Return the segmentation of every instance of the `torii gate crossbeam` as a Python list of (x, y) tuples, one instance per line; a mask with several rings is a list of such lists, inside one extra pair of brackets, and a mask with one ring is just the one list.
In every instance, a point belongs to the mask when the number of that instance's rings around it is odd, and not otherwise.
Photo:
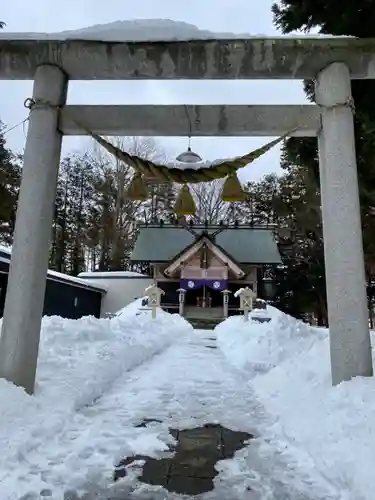
[[(34, 79), (33, 99), (38, 103), (31, 111), (24, 158), (23, 177), (19, 196), (16, 225), (0, 345), (0, 375), (33, 393), (34, 388), (54, 204), (62, 137), (59, 126), (59, 114), (61, 109), (61, 127), (67, 134), (77, 132), (68, 115), (80, 108), (68, 106), (64, 109), (69, 79), (270, 79), (313, 78), (316, 82), (316, 94), (319, 110), (314, 106), (283, 107), (287, 115), (284, 122), (301, 125), (301, 114), (305, 113), (306, 122), (300, 134), (318, 135), (322, 206), (332, 373), (332, 382), (336, 384), (355, 376), (373, 376), (368, 320), (355, 148), (351, 88), (351, 78), (375, 78), (375, 41), (346, 38), (279, 38), (275, 39), (197, 40), (181, 42), (96, 42), (84, 40), (29, 40), (5, 39), (3, 33), (0, 37), (0, 79)], [(209, 135), (209, 130), (221, 136), (242, 131), (240, 135), (273, 135), (282, 124), (279, 107), (243, 107), (236, 119), (227, 106), (226, 114), (230, 119), (225, 127), (215, 122), (216, 108), (204, 106), (205, 122), (192, 134)], [(113, 121), (112, 133), (130, 131), (119, 116), (115, 121), (114, 108), (110, 111)], [(83, 107), (87, 117), (96, 118), (105, 110), (98, 107)], [(142, 131), (141, 114), (135, 118), (135, 132)], [(107, 120), (103, 125), (107, 134), (111, 134), (111, 121)], [(162, 126), (170, 133), (173, 123)], [(166, 108), (158, 113), (167, 113)]]

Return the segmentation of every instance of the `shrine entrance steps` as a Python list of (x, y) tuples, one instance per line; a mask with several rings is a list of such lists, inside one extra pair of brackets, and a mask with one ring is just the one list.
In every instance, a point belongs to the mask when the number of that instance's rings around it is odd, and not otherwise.
[(220, 322), (224, 320), (224, 318), (221, 319), (217, 318), (186, 318), (188, 322), (192, 325), (194, 329), (205, 330), (213, 330)]
[(190, 306), (185, 308), (185, 319), (196, 329), (213, 330), (219, 323), (225, 319), (223, 315), (223, 311), (222, 307), (203, 308)]

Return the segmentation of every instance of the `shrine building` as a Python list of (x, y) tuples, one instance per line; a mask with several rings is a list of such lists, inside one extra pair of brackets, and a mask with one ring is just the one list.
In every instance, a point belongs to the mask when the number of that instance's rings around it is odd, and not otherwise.
[[(239, 299), (233, 294), (242, 287), (250, 287), (258, 298), (270, 299), (269, 283), (265, 278), (265, 273), (270, 267), (281, 264), (281, 258), (273, 229), (268, 226), (259, 226), (234, 224), (230, 225), (217, 225), (169, 224), (161, 222), (157, 224), (139, 226), (139, 232), (132, 255), (133, 263), (148, 264), (157, 285), (164, 291), (161, 304), (164, 309), (170, 312), (183, 312), (184, 316), (190, 317), (201, 316), (222, 318), (239, 312)], [(227, 302), (227, 308), (223, 305)]]

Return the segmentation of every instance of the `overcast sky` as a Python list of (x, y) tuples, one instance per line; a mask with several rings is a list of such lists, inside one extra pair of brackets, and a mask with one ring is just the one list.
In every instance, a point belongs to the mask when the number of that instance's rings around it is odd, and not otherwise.
[[(116, 0), (59, 0), (1, 0), (0, 20), (7, 23), (6, 31), (12, 32), (23, 31), (54, 32), (74, 29), (121, 20), (136, 19), (169, 19), (186, 22), (211, 31), (250, 33), (270, 36), (279, 34), (273, 26), (271, 10), (272, 0), (189, 0), (185, 2), (180, 0), (138, 0), (134, 1)], [(72, 104), (260, 104), (299, 104), (305, 102), (301, 81), (259, 81), (255, 82), (237, 81), (210, 82), (170, 81), (138, 81), (134, 82), (74, 82), (70, 84), (68, 102)], [(267, 138), (214, 138), (193, 138), (191, 147), (205, 159), (225, 158), (244, 154), (266, 142)], [(31, 96), (32, 82), (0, 81), (0, 119), (9, 126), (16, 124), (26, 117), (26, 111), (23, 105), (25, 98)], [(279, 148), (274, 150), (247, 168), (244, 173), (245, 179), (257, 179), (267, 173), (279, 171)], [(159, 138), (159, 142), (172, 158), (187, 148), (187, 138)], [(23, 151), (26, 131), (22, 126), (6, 135), (8, 145), (14, 150)], [(64, 138), (63, 153), (86, 148), (87, 138)]]

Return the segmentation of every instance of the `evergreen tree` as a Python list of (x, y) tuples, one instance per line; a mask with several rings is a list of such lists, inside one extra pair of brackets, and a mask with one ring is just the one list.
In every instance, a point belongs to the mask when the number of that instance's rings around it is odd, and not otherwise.
[[(375, 18), (375, 3), (367, 0), (348, 1), (328, 0), (281, 0), (279, 4), (274, 4), (272, 9), (276, 26), (285, 34), (297, 31), (309, 32), (313, 29), (317, 29), (320, 33), (340, 36), (346, 35), (364, 38), (373, 36), (373, 22)], [(373, 166), (373, 159), (375, 155), (375, 82), (371, 80), (354, 80), (352, 84), (352, 92), (355, 103), (356, 111), (354, 118), (357, 160), (366, 270), (368, 283), (369, 300), (372, 300), (373, 282), (375, 255), (375, 245), (373, 236), (375, 228), (374, 208), (375, 204), (375, 172)], [(283, 151), (283, 166), (286, 171), (299, 171), (305, 178), (310, 186), (319, 194), (319, 170), (317, 156), (317, 142), (315, 138), (292, 138), (287, 141)], [(305, 90), (309, 99), (314, 100), (313, 82), (305, 81)], [(321, 231), (314, 231), (315, 249), (322, 249), (322, 238)], [(321, 223), (319, 206), (316, 204), (315, 228), (321, 227)], [(315, 269), (316, 277), (322, 275), (323, 255), (319, 266)]]
[(1, 132), (3, 126), (0, 121), (0, 241), (11, 244), (14, 230), (16, 212), (17, 200), (21, 174), (20, 166), (17, 159), (7, 147), (4, 136)]
[(72, 155), (62, 160), (60, 167), (55, 206), (55, 215), (53, 225), (53, 234), (50, 258), (50, 267), (55, 270), (74, 275), (78, 274), (86, 269), (86, 248), (89, 217), (94, 199), (95, 189), (93, 167), (87, 155)]
[(284, 33), (289, 33), (293, 31), (303, 31), (307, 33), (317, 27), (320, 33), (341, 36), (355, 36), (359, 38), (370, 38), (374, 36), (375, 6), (373, 0), (346, 0), (342, 1), (334, 0), (281, 0), (279, 4), (273, 4), (272, 9), (275, 24)]
[[(267, 275), (273, 278), (276, 285), (276, 295), (274, 301), (276, 306), (294, 316), (304, 318), (308, 312), (322, 325), (326, 324), (327, 313), (325, 303), (324, 259), (321, 233), (319, 193), (315, 185), (298, 166), (287, 165), (284, 173), (280, 176), (273, 174), (266, 176), (258, 182), (250, 182), (245, 187), (248, 194), (248, 200), (238, 206), (239, 221), (259, 225), (264, 225), (274, 229), (283, 259), (283, 265), (267, 269)], [(282, 158), (282, 167), (285, 161), (285, 154)]]

